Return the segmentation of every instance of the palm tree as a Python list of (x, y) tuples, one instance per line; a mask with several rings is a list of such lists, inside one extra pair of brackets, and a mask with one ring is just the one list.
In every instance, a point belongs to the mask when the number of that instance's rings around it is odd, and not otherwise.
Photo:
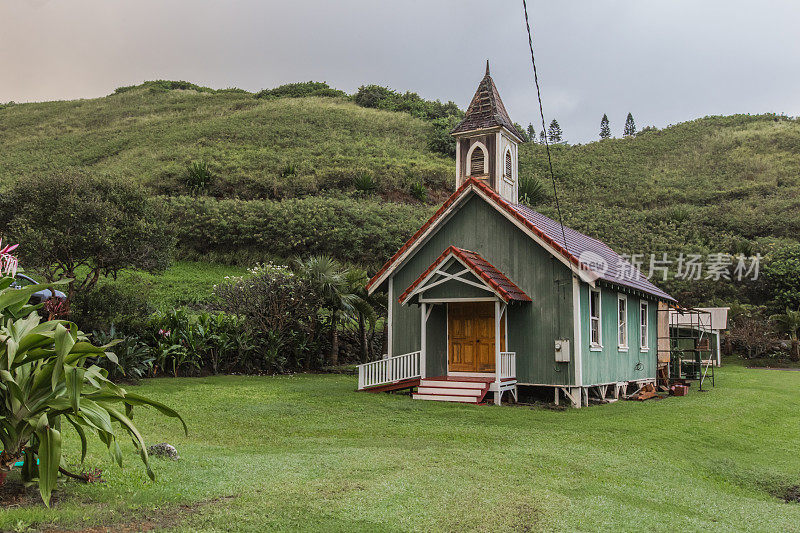
[(330, 327), (331, 343), (330, 364), (334, 366), (339, 365), (339, 324), (343, 318), (355, 312), (358, 297), (354, 294), (347, 277), (348, 271), (336, 260), (323, 255), (316, 255), (304, 260), (296, 258), (293, 262), (293, 266), (296, 273), (309, 281), (314, 289), (321, 295), (326, 307), (330, 313), (328, 325)]
[(363, 269), (353, 267), (347, 270), (345, 277), (350, 291), (355, 297), (352, 303), (353, 308), (357, 317), (359, 331), (360, 357), (362, 363), (368, 362), (371, 358), (371, 339), (368, 339), (367, 333), (367, 329), (373, 330), (378, 320), (378, 314), (376, 310), (381, 303), (374, 295), (370, 296), (365, 288), (369, 278)]
[(795, 311), (792, 310), (787, 306), (785, 314), (777, 314), (772, 316), (771, 319), (778, 324), (779, 328), (784, 332), (788, 333), (790, 339), (792, 344), (792, 360), (796, 361), (800, 359), (800, 352), (798, 342), (798, 333), (800, 330), (800, 308)]

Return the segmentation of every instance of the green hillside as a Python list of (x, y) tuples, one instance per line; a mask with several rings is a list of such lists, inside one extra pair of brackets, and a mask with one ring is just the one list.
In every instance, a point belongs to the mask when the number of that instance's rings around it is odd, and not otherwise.
[[(776, 245), (797, 242), (800, 228), (800, 121), (773, 115), (708, 117), (658, 130), (644, 131), (633, 138), (613, 139), (576, 146), (559, 145), (552, 148), (554, 169), (559, 185), (559, 196), (565, 223), (605, 241), (620, 252), (645, 255), (645, 265), (649, 266), (649, 254), (666, 254), (675, 262), (679, 253), (708, 255), (714, 253), (767, 255)], [(755, 287), (701, 280), (688, 283), (672, 280), (662, 284), (684, 302), (697, 303), (716, 298), (721, 302), (739, 299)], [(522, 175), (545, 181), (550, 198), (537, 208), (555, 217), (544, 146), (527, 143), (521, 151), (520, 167)]]
[(157, 91), (145, 86), (97, 99), (11, 105), (0, 110), (0, 184), (25, 174), (56, 172), (74, 168), (105, 175), (115, 179), (131, 179), (144, 183), (157, 193), (178, 194), (187, 192), (183, 180), (188, 162), (205, 161), (215, 177), (208, 191), (210, 195), (271, 198), (315, 194), (326, 189), (349, 189), (356, 174), (369, 173), (382, 191), (407, 189), (411, 183), (422, 181), (432, 188), (442, 188), (452, 173), (450, 160), (426, 149), (426, 139), (432, 124), (405, 114), (362, 108), (343, 98), (298, 98), (258, 99), (246, 92)]
[[(636, 251), (657, 251), (687, 244), (735, 253), (743, 240), (761, 241), (766, 238), (797, 238), (800, 228), (800, 121), (770, 115), (754, 116), (738, 115), (727, 117), (709, 117), (659, 130), (645, 131), (633, 138), (613, 139), (583, 145), (553, 147), (554, 168), (561, 186), (562, 206), (566, 221), (617, 246)], [(528, 144), (521, 151), (520, 167), (523, 174), (545, 179), (549, 178), (543, 146)]]
[[(453, 160), (430, 149), (430, 139), (442, 125), (409, 114), (361, 107), (352, 96), (280, 98), (280, 90), (263, 99), (240, 90), (169, 90), (146, 84), (98, 99), (0, 106), (0, 187), (22, 176), (76, 171), (141, 182), (174, 213), (181, 257), (248, 264), (258, 260), (321, 252), (375, 269), (453, 189)], [(565, 223), (603, 240), (622, 253), (768, 253), (775, 243), (796, 242), (800, 231), (800, 122), (784, 116), (708, 117), (658, 130), (649, 128), (635, 137), (551, 148)], [(534, 207), (555, 217), (543, 145), (528, 143), (521, 148), (521, 177), (540, 181), (548, 195)], [(668, 282), (665, 287), (691, 302), (739, 298), (747, 291), (732, 285)], [(188, 163), (206, 162), (213, 178), (200, 200), (192, 196), (186, 181)], [(364, 176), (374, 187), (358, 186)]]

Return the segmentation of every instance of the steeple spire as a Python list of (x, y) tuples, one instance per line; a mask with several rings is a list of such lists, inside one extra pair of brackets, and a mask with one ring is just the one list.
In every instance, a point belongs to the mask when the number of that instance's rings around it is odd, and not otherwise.
[(503, 126), (520, 141), (524, 138), (513, 124), (506, 110), (495, 85), (490, 75), (489, 60), (486, 60), (486, 74), (479, 84), (478, 88), (468, 108), (462, 121), (450, 134), (454, 134), (499, 126)]
[(490, 74), (490, 64), (487, 58), (485, 73), (466, 111), (464, 118), (451, 132), (456, 141), (456, 188), (469, 179), (476, 179), (486, 184), (512, 205), (518, 203), (518, 146), (524, 138), (511, 121)]

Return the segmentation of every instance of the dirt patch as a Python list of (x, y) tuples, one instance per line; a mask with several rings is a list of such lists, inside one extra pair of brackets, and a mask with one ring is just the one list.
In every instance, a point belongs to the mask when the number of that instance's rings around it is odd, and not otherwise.
[(41, 501), (41, 497), (38, 492), (32, 487), (27, 487), (22, 483), (17, 481), (7, 480), (0, 488), (0, 507), (7, 508), (11, 508), (29, 506)]
[(224, 496), (191, 504), (185, 504), (172, 507), (162, 507), (148, 510), (130, 511), (125, 511), (120, 519), (111, 525), (92, 526), (74, 529), (67, 529), (47, 524), (39, 524), (37, 530), (43, 533), (65, 533), (69, 532), (92, 533), (132, 533), (158, 531), (177, 526), (189, 517), (208, 507), (221, 504), (233, 500), (236, 496)]
[[(39, 506), (43, 505), (40, 493), (36, 484), (27, 487), (23, 482), (16, 480), (7, 480), (0, 488), (0, 508), (8, 509), (24, 507)], [(51, 506), (57, 504), (61, 497), (58, 491), (54, 491), (51, 496)]]
[(788, 503), (800, 503), (800, 485), (793, 485), (783, 490), (779, 494), (775, 495)]

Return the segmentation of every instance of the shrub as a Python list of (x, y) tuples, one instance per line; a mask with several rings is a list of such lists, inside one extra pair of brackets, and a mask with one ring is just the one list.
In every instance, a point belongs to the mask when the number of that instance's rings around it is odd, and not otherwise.
[[(91, 335), (97, 344), (109, 345), (108, 350), (116, 355), (116, 362), (106, 358), (99, 358), (94, 361), (98, 366), (105, 369), (108, 373), (108, 378), (115, 382), (123, 379), (138, 380), (147, 376), (153, 368), (154, 360), (152, 349), (135, 335), (119, 336), (112, 325), (108, 332), (96, 331)], [(111, 345), (115, 339), (119, 341), (115, 344)]]
[(287, 163), (283, 168), (280, 173), (281, 177), (286, 178), (286, 177), (295, 176), (297, 173), (297, 169), (295, 165), (291, 163)]
[(541, 181), (534, 177), (523, 175), (520, 178), (518, 194), (520, 203), (533, 207), (545, 202), (548, 198), (548, 195), (545, 187)]
[(162, 197), (162, 208), (174, 225), (181, 256), (185, 258), (242, 264), (292, 257), (324, 254), (346, 263), (375, 267), (380, 265), (398, 249), (431, 214), (432, 208), (362, 199), (312, 197), (279, 201), (198, 198), (184, 197)]
[(456, 143), (455, 139), (450, 133), (457, 125), (460, 119), (458, 116), (450, 116), (436, 119), (432, 121), (432, 128), (430, 133), (428, 134), (427, 143), (428, 148), (432, 151), (443, 154), (454, 159), (456, 155)]
[(353, 184), (357, 191), (364, 193), (370, 193), (374, 192), (377, 188), (377, 183), (371, 174), (363, 172), (356, 175), (353, 179)]
[(775, 350), (778, 343), (772, 333), (764, 307), (743, 305), (732, 309), (728, 334), (728, 338), (733, 348), (742, 354), (745, 359), (757, 358)]
[(762, 268), (762, 274), (767, 297), (775, 309), (782, 309), (786, 308), (797, 309), (800, 305), (800, 244), (793, 244), (780, 247), (768, 254)]
[(201, 161), (187, 164), (185, 183), (188, 190), (193, 194), (197, 194), (206, 190), (213, 180), (213, 176), (206, 162)]
[[(106, 446), (112, 458), (121, 466), (122, 454), (117, 438), (122, 434), (130, 437), (145, 466), (149, 477), (154, 478), (149, 462), (145, 442), (131, 420), (134, 406), (150, 405), (169, 417), (179, 417), (186, 431), (186, 426), (178, 413), (164, 405), (137, 394), (130, 393), (108, 381), (106, 370), (89, 363), (90, 359), (103, 358), (116, 359), (109, 346), (93, 346), (79, 331), (75, 324), (63, 321), (42, 322), (31, 306), (25, 305), (31, 294), (41, 287), (31, 286), (20, 289), (9, 288), (13, 277), (0, 277), (0, 334), (10, 347), (12, 340), (16, 350), (0, 351), (0, 406), (0, 471), (7, 472), (23, 459), (22, 476), (25, 482), (37, 481), (43, 501), (47, 506), (60, 473), (68, 473), (62, 465), (67, 465), (62, 453), (62, 438), (72, 433), (62, 434), (62, 428), (70, 425), (81, 441), (81, 462), (87, 454), (87, 436), (96, 435)], [(115, 429), (111, 422), (119, 423), (119, 428)]]
[(149, 341), (153, 349), (156, 371), (167, 372), (174, 376), (192, 374), (204, 370), (215, 374), (221, 372), (232, 372), (255, 373), (263, 369), (256, 359), (256, 344), (243, 319), (237, 316), (224, 313), (208, 313), (190, 314), (186, 309), (181, 308), (163, 312), (158, 312), (151, 316)]
[(353, 96), (353, 101), (363, 107), (395, 111), (408, 112), (413, 116), (427, 120), (431, 120), (453, 116), (463, 118), (464, 114), (453, 101), (443, 103), (438, 100), (434, 101), (422, 99), (417, 93), (407, 92), (403, 94), (388, 88), (376, 85), (360, 86), (358, 90)]
[(321, 332), (319, 312), (324, 306), (324, 299), (313, 290), (310, 282), (296, 275), (286, 267), (270, 264), (265, 264), (252, 268), (248, 276), (231, 278), (217, 286), (215, 293), (220, 299), (225, 311), (243, 318), (245, 325), (254, 338), (258, 338), (258, 348), (263, 357), (260, 371), (282, 371), (309, 368), (317, 363)]
[(70, 319), (78, 324), (85, 331), (107, 331), (116, 325), (116, 330), (128, 334), (139, 335), (143, 333), (149, 315), (155, 311), (149, 299), (149, 287), (142, 281), (136, 277), (130, 277), (125, 283), (106, 281), (100, 283), (92, 289), (76, 294), (70, 310)]
[(427, 202), (427, 190), (424, 184), (420, 182), (415, 182), (411, 184), (409, 191), (412, 197), (413, 197), (421, 202)]
[(285, 84), (272, 89), (265, 89), (255, 94), (255, 98), (268, 98), (289, 97), (293, 98), (306, 97), (343, 97), (347, 96), (345, 92), (337, 89), (332, 88), (325, 82), (318, 82), (311, 81), (304, 82)]
[(146, 81), (138, 85), (125, 86), (116, 88), (113, 94), (122, 94), (140, 88), (147, 88), (151, 92), (166, 92), (174, 90), (190, 90), (200, 92), (204, 92), (213, 93), (217, 91), (208, 87), (200, 86), (190, 82), (185, 81), (163, 80), (156, 80), (152, 81)]

